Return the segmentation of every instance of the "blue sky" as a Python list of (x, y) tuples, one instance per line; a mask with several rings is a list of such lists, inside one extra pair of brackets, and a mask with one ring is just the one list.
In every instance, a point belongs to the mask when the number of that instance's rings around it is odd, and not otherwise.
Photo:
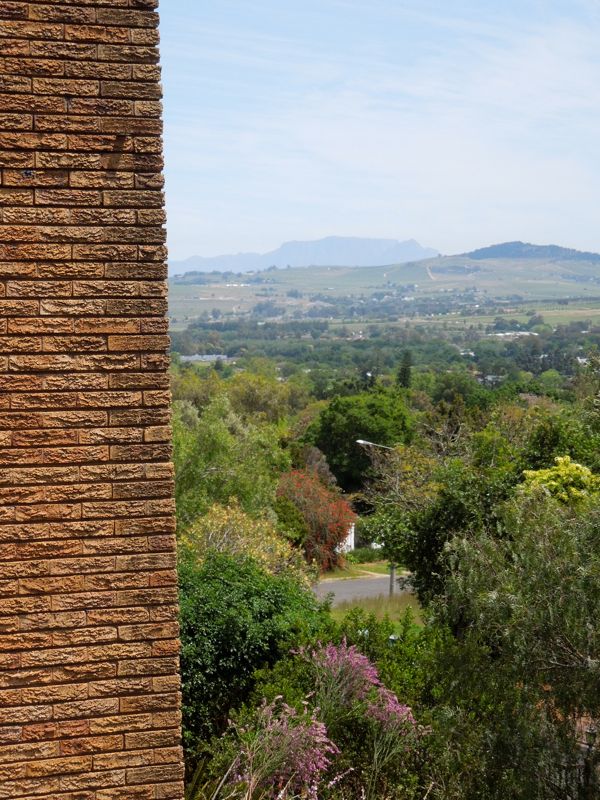
[(172, 259), (241, 251), (268, 251), (286, 240), (339, 235), (412, 238), (449, 254), (504, 240), (521, 239), (600, 251), (600, 3), (596, 0), (385, 0), (222, 0), (163, 0), (161, 10), (169, 244)]

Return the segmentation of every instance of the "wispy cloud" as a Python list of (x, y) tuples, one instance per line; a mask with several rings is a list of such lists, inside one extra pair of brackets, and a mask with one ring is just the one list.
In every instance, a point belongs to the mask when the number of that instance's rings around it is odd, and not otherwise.
[(225, 0), (221, 12), (183, 10), (182, 0), (170, 0), (169, 9), (163, 9), (163, 54), (167, 88), (166, 117), (171, 248), (176, 256), (244, 249), (267, 249), (285, 238), (301, 238), (336, 233), (419, 238), (448, 252), (504, 238), (526, 238), (600, 249), (600, 237), (594, 217), (600, 174), (597, 143), (600, 121), (600, 57), (597, 50), (600, 21), (595, 3), (524, 0), (518, 5), (457, 0), (450, 14), (447, 3), (417, 0), (399, 4), (391, 0), (376, 1), (365, 17), (366, 4), (347, 0), (290, 0), (290, 18), (281, 17), (281, 4), (264, 0), (255, 6), (256, 16), (249, 16), (236, 0)]

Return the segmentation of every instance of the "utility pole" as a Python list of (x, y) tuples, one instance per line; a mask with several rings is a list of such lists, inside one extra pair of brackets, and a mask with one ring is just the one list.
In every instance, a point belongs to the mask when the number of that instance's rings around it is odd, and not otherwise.
[[(396, 450), (395, 448), (371, 442), (367, 440), (357, 439), (356, 443), (361, 446), (366, 447), (370, 447), (392, 451)], [(396, 569), (396, 564), (390, 561), (390, 571), (389, 594), (390, 597), (394, 596)]]

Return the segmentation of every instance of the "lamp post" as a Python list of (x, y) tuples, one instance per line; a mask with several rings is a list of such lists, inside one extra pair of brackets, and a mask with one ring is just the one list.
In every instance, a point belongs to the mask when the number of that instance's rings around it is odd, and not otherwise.
[(584, 797), (592, 800), (596, 795), (596, 767), (595, 748), (598, 731), (596, 726), (592, 721), (585, 731), (585, 740), (586, 751), (584, 757), (584, 770), (583, 775)]
[[(370, 447), (392, 451), (394, 451), (395, 448), (371, 442), (367, 440), (357, 439), (355, 443), (363, 447)], [(391, 598), (394, 594), (395, 582), (396, 568), (396, 564), (390, 560), (390, 571), (389, 594)]]
[(395, 448), (379, 444), (374, 443), (366, 440), (361, 439), (357, 439), (355, 442), (361, 446), (372, 447), (393, 451)]

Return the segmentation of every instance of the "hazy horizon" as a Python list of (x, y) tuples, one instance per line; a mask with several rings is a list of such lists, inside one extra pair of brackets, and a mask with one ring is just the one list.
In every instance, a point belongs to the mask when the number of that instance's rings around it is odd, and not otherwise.
[(230, 0), (208, 7), (189, 6), (179, 0), (161, 6), (169, 247), (172, 261), (196, 255), (271, 251), (288, 240), (313, 240), (332, 235), (411, 240), (447, 253), (458, 253), (499, 242), (518, 240), (600, 251), (596, 209), (600, 170), (596, 140), (600, 122), (600, 59), (596, 45), (600, 28), (600, 7), (592, 1), (509, 0), (500, 8), (489, 0), (457, 0), (450, 9), (438, 0), (409, 0), (400, 7), (391, 0), (375, 0), (369, 5), (350, 0), (290, 0), (283, 8), (272, 0), (259, 0), (251, 6)]

